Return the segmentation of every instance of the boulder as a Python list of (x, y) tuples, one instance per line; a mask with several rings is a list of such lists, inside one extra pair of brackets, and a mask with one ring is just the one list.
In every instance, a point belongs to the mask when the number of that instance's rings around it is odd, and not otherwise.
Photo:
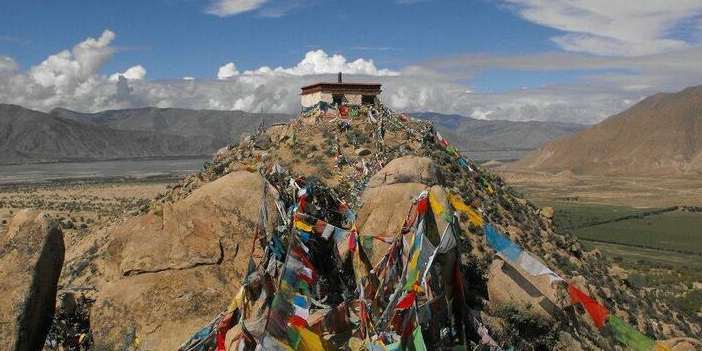
[(271, 138), (268, 134), (264, 133), (261, 133), (255, 137), (254, 146), (256, 149), (264, 150), (268, 150), (270, 148), (271, 144)]
[[(129, 219), (112, 227), (108, 236), (110, 240), (105, 249), (103, 268), (107, 282), (100, 290), (91, 313), (91, 322), (95, 340), (100, 343), (118, 343), (133, 326), (141, 342), (140, 350), (164, 350), (175, 349), (227, 307), (244, 277), (250, 255), (258, 262), (263, 253), (259, 245), (253, 243), (254, 229), (262, 202), (263, 179), (259, 174), (242, 171), (229, 174), (204, 185), (182, 200), (153, 209), (145, 215)], [(272, 228), (277, 210), (274, 203), (275, 188), (269, 187), (267, 199), (269, 218), (268, 228)]]
[(562, 314), (559, 301), (560, 297), (557, 290), (556, 283), (551, 283), (547, 276), (532, 276), (525, 272), (520, 267), (514, 266), (500, 259), (495, 259), (490, 266), (488, 277), (488, 286), (489, 305), (494, 311), (504, 306), (513, 305), (533, 314), (551, 320), (558, 320)]
[(46, 214), (30, 210), (22, 210), (13, 217), (6, 232), (0, 237), (0, 340), (4, 350), (28, 351), (41, 350), (50, 327), (55, 310), (57, 286), (64, 259), (64, 246), (63, 235), (57, 223)]
[(546, 218), (548, 219), (552, 219), (555, 213), (555, 211), (553, 207), (548, 206), (541, 209), (541, 215)]
[(357, 156), (361, 156), (361, 157), (370, 155), (372, 153), (369, 149), (365, 148), (359, 148), (354, 151), (354, 152)]
[(440, 183), (440, 176), (438, 168), (432, 160), (426, 157), (410, 156), (405, 156), (393, 160), (371, 177), (368, 184), (368, 188), (372, 188), (381, 186), (399, 183), (419, 183), (427, 185), (434, 185)]

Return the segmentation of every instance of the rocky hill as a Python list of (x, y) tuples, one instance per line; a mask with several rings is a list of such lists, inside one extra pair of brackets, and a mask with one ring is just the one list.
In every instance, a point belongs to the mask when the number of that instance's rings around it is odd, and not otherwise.
[(436, 129), (452, 140), (454, 145), (461, 150), (479, 151), (506, 150), (533, 150), (557, 138), (579, 132), (588, 127), (581, 124), (564, 122), (530, 121), (481, 120), (463, 116), (424, 112), (426, 113), (411, 113), (413, 117), (433, 122)]
[(516, 169), (521, 169), (554, 172), (569, 170), (579, 174), (594, 174), (625, 175), (629, 176), (702, 173), (702, 85), (685, 89), (676, 93), (661, 93), (648, 97), (625, 111), (606, 119), (600, 123), (579, 133), (556, 140), (529, 154), (511, 166)]
[[(635, 342), (650, 349), (683, 351), (700, 350), (700, 342), (690, 338), (701, 334), (700, 322), (689, 320), (650, 290), (639, 289), (628, 281), (627, 272), (607, 261), (598, 251), (586, 252), (574, 237), (556, 234), (549, 216), (518, 195), (501, 180), (460, 155), (447, 141), (438, 138), (430, 122), (412, 119), (379, 106), (363, 106), (354, 117), (344, 118), (335, 110), (314, 109), (287, 124), (256, 131), (217, 153), (204, 170), (188, 176), (138, 213), (129, 214), (105, 228), (95, 228), (68, 247), (59, 285), (62, 297), (84, 292), (90, 296), (80, 310), (91, 309), (78, 324), (90, 327), (89, 339), (95, 349), (161, 350), (250, 350), (258, 343), (271, 350), (412, 349), (448, 349), (460, 344), (471, 350), (618, 350)], [(49, 337), (51, 344), (66, 337), (66, 331), (55, 327)], [(60, 306), (56, 315), (77, 319)], [(602, 315), (609, 315), (606, 326), (600, 325)]]

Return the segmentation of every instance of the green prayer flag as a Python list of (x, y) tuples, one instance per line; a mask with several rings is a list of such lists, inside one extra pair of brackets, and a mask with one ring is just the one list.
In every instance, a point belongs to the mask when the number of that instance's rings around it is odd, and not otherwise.
[(412, 334), (413, 338), (413, 342), (414, 350), (417, 351), (427, 351), (427, 349), (423, 339), (423, 337), (420, 326), (417, 326), (413, 332)]
[(654, 341), (627, 324), (619, 318), (612, 314), (609, 314), (607, 326), (617, 340), (628, 347), (636, 351), (651, 351), (656, 342)]
[(294, 327), (288, 327), (287, 330), (287, 338), (289, 346), (296, 350), (297, 349), (301, 339), (300, 332)]

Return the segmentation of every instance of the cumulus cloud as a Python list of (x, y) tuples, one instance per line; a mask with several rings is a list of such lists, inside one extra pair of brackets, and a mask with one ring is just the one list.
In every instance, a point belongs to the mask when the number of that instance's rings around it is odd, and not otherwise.
[(132, 67), (131, 67), (124, 72), (120, 73), (115, 73), (111, 75), (108, 79), (109, 81), (114, 82), (118, 81), (120, 76), (128, 80), (141, 80), (145, 79), (147, 73), (145, 68), (141, 65), (137, 65)]
[(332, 74), (340, 72), (347, 74), (357, 74), (373, 76), (399, 76), (400, 72), (387, 69), (378, 69), (372, 60), (368, 60), (361, 58), (354, 61), (350, 62), (343, 56), (338, 54), (328, 55), (324, 50), (315, 50), (307, 53), (302, 61), (299, 62), (296, 66), (288, 68), (279, 67), (274, 69), (264, 66), (256, 70), (247, 70), (243, 74), (252, 75), (261, 74), (284, 73), (297, 76), (321, 74)]
[(516, 13), (525, 19), (538, 24), (566, 32), (566, 34), (553, 37), (552, 40), (562, 48), (568, 51), (590, 53), (600, 55), (615, 55), (632, 56), (653, 54), (688, 48), (699, 43), (693, 43), (674, 37), (675, 27), (687, 25), (689, 20), (697, 18), (702, 14), (702, 2), (695, 0), (670, 0), (666, 1), (652, 0), (623, 1), (579, 0), (564, 1), (556, 0), (501, 0)]
[(233, 62), (230, 62), (219, 68), (217, 75), (217, 78), (221, 80), (228, 79), (236, 76), (240, 74), (235, 65)]
[(208, 8), (207, 7), (206, 13), (216, 15), (222, 17), (232, 16), (243, 13), (259, 9), (262, 6), (271, 0), (214, 0)]

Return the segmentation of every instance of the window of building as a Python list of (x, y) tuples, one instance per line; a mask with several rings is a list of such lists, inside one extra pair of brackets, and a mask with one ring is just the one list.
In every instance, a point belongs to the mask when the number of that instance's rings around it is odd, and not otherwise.
[(362, 104), (374, 104), (375, 102), (375, 96), (373, 95), (363, 95), (362, 98)]

